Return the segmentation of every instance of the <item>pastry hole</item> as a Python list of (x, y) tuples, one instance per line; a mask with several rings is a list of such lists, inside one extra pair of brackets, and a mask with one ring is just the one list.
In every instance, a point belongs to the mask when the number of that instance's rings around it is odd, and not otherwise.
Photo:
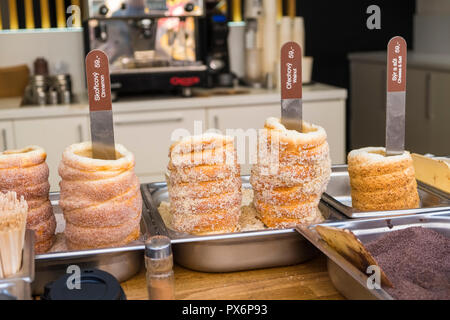
[(18, 154), (22, 154), (31, 152), (35, 150), (34, 148), (29, 147), (27, 148), (16, 150), (7, 150), (3, 152), (1, 153), (5, 155)]
[[(81, 157), (90, 158), (92, 159), (93, 157), (92, 147), (81, 150), (78, 150), (74, 152), (77, 155)], [(121, 153), (116, 150), (116, 160), (118, 160), (124, 157)]]
[(368, 151), (368, 153), (376, 154), (386, 157), (386, 154), (384, 150), (370, 150), (372, 151)]

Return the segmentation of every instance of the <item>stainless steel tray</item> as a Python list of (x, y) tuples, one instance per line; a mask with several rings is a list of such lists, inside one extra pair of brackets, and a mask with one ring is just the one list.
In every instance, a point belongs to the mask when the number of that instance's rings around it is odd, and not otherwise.
[[(147, 226), (148, 215), (147, 210), (144, 205), (141, 221), (141, 237), (127, 246), (98, 249), (57, 252), (46, 253), (35, 256), (35, 280), (32, 285), (33, 294), (38, 295), (43, 293), (44, 287), (47, 283), (55, 280), (67, 272), (67, 268), (71, 265), (78, 265), (81, 269), (88, 268), (95, 268), (103, 270), (113, 275), (120, 282), (124, 281), (130, 278), (140, 270), (143, 260), (144, 240), (149, 235)], [(57, 221), (63, 221), (62, 216), (62, 211), (58, 204), (59, 202), (59, 193), (51, 193), (50, 198)]]
[[(306, 227), (298, 227), (297, 231), (301, 234), (328, 257), (328, 270), (331, 280), (338, 291), (349, 299), (394, 299), (383, 288), (370, 290), (366, 285), (368, 276), (355, 267), (326, 243), (321, 238), (315, 229), (316, 224)], [(409, 227), (420, 226), (432, 229), (445, 235), (450, 238), (450, 211), (439, 212), (385, 218), (348, 220), (344, 221), (320, 224), (338, 228), (349, 229), (365, 244), (389, 232)]]
[[(141, 186), (144, 202), (149, 209), (151, 221), (149, 226), (151, 235), (165, 235), (171, 238), (174, 251), (174, 258), (177, 263), (193, 270), (208, 272), (227, 272), (298, 264), (311, 258), (317, 253), (316, 249), (293, 229), (268, 229), (257, 231), (251, 231), (214, 235), (195, 236), (184, 233), (177, 232), (166, 227), (157, 209), (162, 201), (168, 201), (167, 183), (160, 182)], [(319, 208), (324, 216), (330, 221), (334, 221), (346, 218), (324, 203), (320, 203)], [(249, 176), (242, 176), (243, 188), (250, 189)]]
[(22, 265), (19, 271), (14, 275), (6, 278), (0, 279), (0, 294), (3, 298), (23, 300), (31, 300), (31, 284), (34, 278), (34, 236), (32, 230), (27, 230), (25, 234), (25, 240), (23, 252), (22, 257)]
[(350, 180), (347, 169), (347, 165), (337, 165), (332, 168), (331, 178), (326, 191), (322, 196), (322, 200), (343, 214), (350, 218), (364, 218), (390, 216), (394, 216), (420, 213), (441, 211), (450, 209), (450, 200), (444, 193), (418, 181), (418, 191), (420, 199), (420, 208), (384, 211), (368, 211), (366, 212), (360, 211), (352, 207)]

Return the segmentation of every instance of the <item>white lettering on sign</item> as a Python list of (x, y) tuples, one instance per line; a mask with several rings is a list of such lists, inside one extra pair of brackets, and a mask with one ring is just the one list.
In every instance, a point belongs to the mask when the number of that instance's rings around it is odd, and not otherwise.
[[(393, 67), (392, 69), (392, 73), (391, 77), (392, 81), (396, 82), (399, 84), (403, 83), (402, 82), (402, 68), (403, 58), (401, 55), (397, 57), (399, 58), (393, 58), (391, 62)], [(397, 42), (396, 46), (394, 48), (394, 52), (398, 54), (399, 52), (400, 54), (400, 44)]]
[(100, 99), (99, 79), (99, 73), (95, 72), (93, 72), (94, 86), (93, 84), (94, 98), (95, 101), (99, 101)]
[(99, 57), (97, 55), (96, 58), (94, 61), (94, 67), (96, 68), (100, 68), (101, 61)]
[[(98, 101), (102, 98), (106, 98), (106, 87), (105, 76), (96, 72), (93, 72), (94, 83), (93, 87), (94, 93), (94, 101)], [(97, 55), (94, 61), (94, 67), (98, 69), (101, 65), (101, 61), (99, 57)], [(100, 80), (99, 78), (100, 75)]]
[[(286, 62), (286, 89), (292, 89), (292, 85), (297, 83), (298, 75), (297, 68), (293, 68), (293, 67), (292, 63), (288, 62), (287, 64)], [(291, 48), (288, 53), (288, 57), (293, 60), (295, 56), (295, 50), (291, 46)]]
[(104, 98), (106, 97), (106, 91), (105, 76), (103, 75), (101, 75), (101, 97)]

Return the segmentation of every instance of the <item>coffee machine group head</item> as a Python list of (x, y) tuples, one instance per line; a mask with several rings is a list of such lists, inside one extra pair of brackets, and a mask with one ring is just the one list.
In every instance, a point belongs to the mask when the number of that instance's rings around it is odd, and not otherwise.
[(207, 69), (203, 56), (202, 42), (199, 36), (199, 20), (204, 14), (204, 5), (203, 0), (88, 0), (89, 18), (84, 22), (85, 44), (86, 53), (94, 49), (103, 50), (109, 58), (111, 75), (111, 90), (117, 94), (177, 91), (189, 96), (192, 87), (205, 85)]

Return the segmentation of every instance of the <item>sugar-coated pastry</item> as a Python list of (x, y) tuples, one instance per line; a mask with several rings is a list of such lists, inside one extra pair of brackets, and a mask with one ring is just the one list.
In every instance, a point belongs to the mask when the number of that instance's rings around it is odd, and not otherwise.
[(352, 206), (357, 209), (364, 211), (391, 210), (415, 208), (419, 207), (420, 203), (412, 158), (409, 152), (405, 151), (402, 155), (389, 156), (385, 157), (385, 148), (381, 147), (368, 147), (351, 151), (348, 155), (348, 170), (350, 178), (352, 202)]
[(271, 228), (288, 228), (300, 224), (308, 224), (320, 221), (322, 217), (318, 209), (320, 198), (326, 187), (330, 178), (331, 168), (327, 138), (325, 130), (318, 126), (303, 122), (302, 132), (286, 129), (278, 118), (268, 118), (265, 123), (265, 133), (259, 135), (258, 152), (258, 163), (252, 166), (250, 182), (254, 191), (254, 204), (264, 224)]
[(170, 210), (173, 217), (172, 226), (179, 231), (194, 234), (226, 233), (236, 231), (241, 211), (240, 208), (242, 199), (240, 173), (240, 168), (237, 162), (233, 138), (222, 135), (209, 133), (203, 135), (186, 137), (176, 142), (170, 146), (168, 171), (166, 177), (170, 201)]
[(92, 159), (92, 145), (89, 141), (69, 146), (64, 152), (59, 168), (59, 173), (62, 179), (60, 183), (61, 194), (60, 205), (63, 211), (66, 222), (65, 236), (68, 249), (86, 249), (119, 246), (125, 245), (137, 239), (140, 235), (140, 224), (142, 209), (142, 201), (139, 181), (134, 171), (135, 162), (134, 155), (119, 144), (116, 145), (116, 160)]
[(35, 253), (39, 254), (47, 252), (54, 243), (55, 237), (56, 222), (52, 207), (49, 198), (49, 192), (50, 186), (48, 181), (49, 173), (49, 169), (46, 160), (47, 156), (45, 150), (38, 146), (29, 146), (18, 150), (9, 150), (0, 152), (0, 192), (15, 191), (19, 197), (23, 196), (28, 205), (27, 224), (27, 229), (33, 230), (35, 235)]

